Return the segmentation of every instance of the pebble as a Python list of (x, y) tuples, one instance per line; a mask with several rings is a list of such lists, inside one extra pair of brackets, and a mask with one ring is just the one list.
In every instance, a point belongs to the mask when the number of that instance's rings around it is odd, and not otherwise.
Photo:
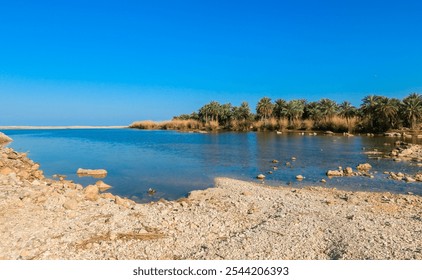
[[(302, 189), (293, 189), (289, 187), (268, 187), (264, 185), (224, 178), (216, 178), (214, 188), (193, 192), (181, 201), (165, 201), (143, 204), (136, 204), (130, 200), (107, 193), (98, 194), (97, 200), (86, 199), (86, 188), (66, 180), (60, 181), (44, 178), (36, 178), (31, 170), (33, 163), (26, 162), (27, 157), (21, 154), (14, 160), (2, 155), (11, 153), (11, 149), (0, 147), (0, 162), (13, 170), (17, 164), (23, 165), (30, 178), (38, 180), (40, 185), (36, 186), (18, 175), (0, 175), (1, 258), (6, 259), (127, 259), (208, 259), (313, 259), (318, 260), (333, 259), (422, 259), (420, 240), (420, 222), (422, 210), (422, 197), (414, 195), (410, 196), (384, 193), (350, 192), (318, 187), (306, 187)], [(48, 198), (40, 205), (38, 199)]]

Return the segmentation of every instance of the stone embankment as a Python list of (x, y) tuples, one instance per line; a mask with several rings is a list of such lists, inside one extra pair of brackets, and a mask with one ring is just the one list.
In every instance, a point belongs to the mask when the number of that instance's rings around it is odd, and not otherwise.
[(316, 187), (297, 189), (286, 187), (269, 187), (264, 185), (222, 178), (216, 179), (214, 188), (192, 192), (188, 197), (173, 201), (162, 201), (146, 204), (138, 204), (124, 198), (99, 191), (104, 182), (84, 187), (64, 179), (54, 180), (45, 178), (37, 165), (23, 154), (0, 146), (0, 259), (422, 259), (422, 198), (418, 196), (384, 193), (352, 192)]

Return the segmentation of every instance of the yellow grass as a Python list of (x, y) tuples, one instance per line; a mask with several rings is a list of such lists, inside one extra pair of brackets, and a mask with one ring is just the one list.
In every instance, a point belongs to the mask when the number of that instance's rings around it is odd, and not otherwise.
[(151, 130), (156, 129), (182, 130), (197, 130), (202, 129), (202, 123), (196, 120), (175, 120), (160, 122), (156, 122), (148, 120), (144, 121), (141, 121), (135, 122), (130, 125), (130, 128), (134, 128)]

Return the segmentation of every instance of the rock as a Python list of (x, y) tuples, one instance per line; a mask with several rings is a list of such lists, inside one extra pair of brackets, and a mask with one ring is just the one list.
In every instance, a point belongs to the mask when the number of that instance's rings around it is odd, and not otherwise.
[(32, 171), (37, 171), (40, 167), (40, 165), (36, 163), (37, 164), (32, 165), (31, 170)]
[(401, 135), (400, 133), (396, 132), (388, 132), (384, 133), (384, 136), (389, 137), (400, 137)]
[(344, 175), (348, 176), (352, 176), (353, 174), (353, 169), (350, 167), (345, 167), (347, 168), (343, 171)]
[(296, 157), (291, 157), (291, 160), (294, 161), (296, 160)]
[(104, 169), (86, 169), (80, 168), (77, 170), (77, 174), (80, 176), (90, 176), (95, 177), (102, 178), (107, 176), (107, 171)]
[(93, 201), (96, 201), (99, 197), (99, 190), (98, 186), (94, 185), (89, 185), (84, 189), (85, 199)]
[(112, 194), (110, 193), (105, 193), (101, 194), (101, 197), (106, 199), (115, 200), (116, 197)]
[(415, 175), (415, 180), (418, 181), (422, 181), (422, 173), (419, 173)]
[(28, 179), (30, 175), (26, 170), (22, 170), (20, 171), (19, 171), (17, 175), (23, 179)]
[(3, 133), (1, 131), (0, 133), (0, 144), (3, 144), (13, 141), (12, 138), (11, 138)]
[(261, 180), (265, 179), (265, 175), (261, 174), (259, 174), (259, 176), (258, 174), (256, 178)]
[(328, 170), (326, 174), (328, 175), (326, 176), (333, 177), (339, 177), (343, 176), (343, 172), (340, 170)]
[(64, 208), (68, 210), (76, 210), (78, 207), (78, 202), (74, 199), (70, 199), (66, 201), (63, 205)]
[(328, 182), (324, 179), (320, 179), (322, 180), (320, 182), (324, 183)]
[(271, 161), (273, 162), (271, 163), (278, 163), (279, 161), (275, 159)]
[(38, 170), (34, 172), (33, 173), (32, 175), (36, 178), (40, 180), (44, 179), (43, 171), (42, 170)]
[(155, 194), (156, 192), (156, 190), (152, 188), (149, 188), (148, 190), (148, 194), (151, 195)]
[(325, 131), (324, 134), (331, 135), (333, 135), (335, 133), (331, 131)]
[(97, 181), (95, 184), (101, 192), (105, 191), (111, 188), (111, 186), (107, 184), (100, 180), (101, 181)]
[(296, 178), (298, 180), (302, 180), (305, 178), (301, 175), (297, 175)]
[(407, 183), (416, 182), (416, 180), (410, 176), (406, 176), (405, 178), (404, 176), (404, 181), (409, 182)]
[(0, 174), (3, 175), (8, 175), (12, 173), (15, 173), (13, 172), (15, 171), (10, 168), (6, 166), (7, 167), (2, 167), (0, 170)]
[(120, 197), (119, 196), (115, 196), (115, 203), (118, 205), (122, 206), (126, 208), (130, 208), (132, 204), (131, 201), (128, 200)]
[(362, 171), (369, 171), (372, 167), (369, 163), (365, 163), (363, 164), (359, 164), (357, 167), (356, 166), (357, 170)]

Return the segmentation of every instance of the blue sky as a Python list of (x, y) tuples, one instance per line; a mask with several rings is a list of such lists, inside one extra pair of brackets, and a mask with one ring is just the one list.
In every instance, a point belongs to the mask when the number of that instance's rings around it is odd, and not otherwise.
[(212, 100), (239, 105), (241, 101), (248, 101), (253, 109), (262, 96), (287, 99), (304, 98), (311, 101), (326, 97), (339, 101), (348, 100), (357, 106), (365, 95), (376, 94), (401, 98), (412, 92), (422, 92), (422, 24), (420, 17), (422, 10), (422, 1), (304, 1), (245, 1), (123, 1), (19, 1), (0, 1), (0, 125), (125, 125), (140, 119), (165, 120), (182, 113), (189, 113)]

